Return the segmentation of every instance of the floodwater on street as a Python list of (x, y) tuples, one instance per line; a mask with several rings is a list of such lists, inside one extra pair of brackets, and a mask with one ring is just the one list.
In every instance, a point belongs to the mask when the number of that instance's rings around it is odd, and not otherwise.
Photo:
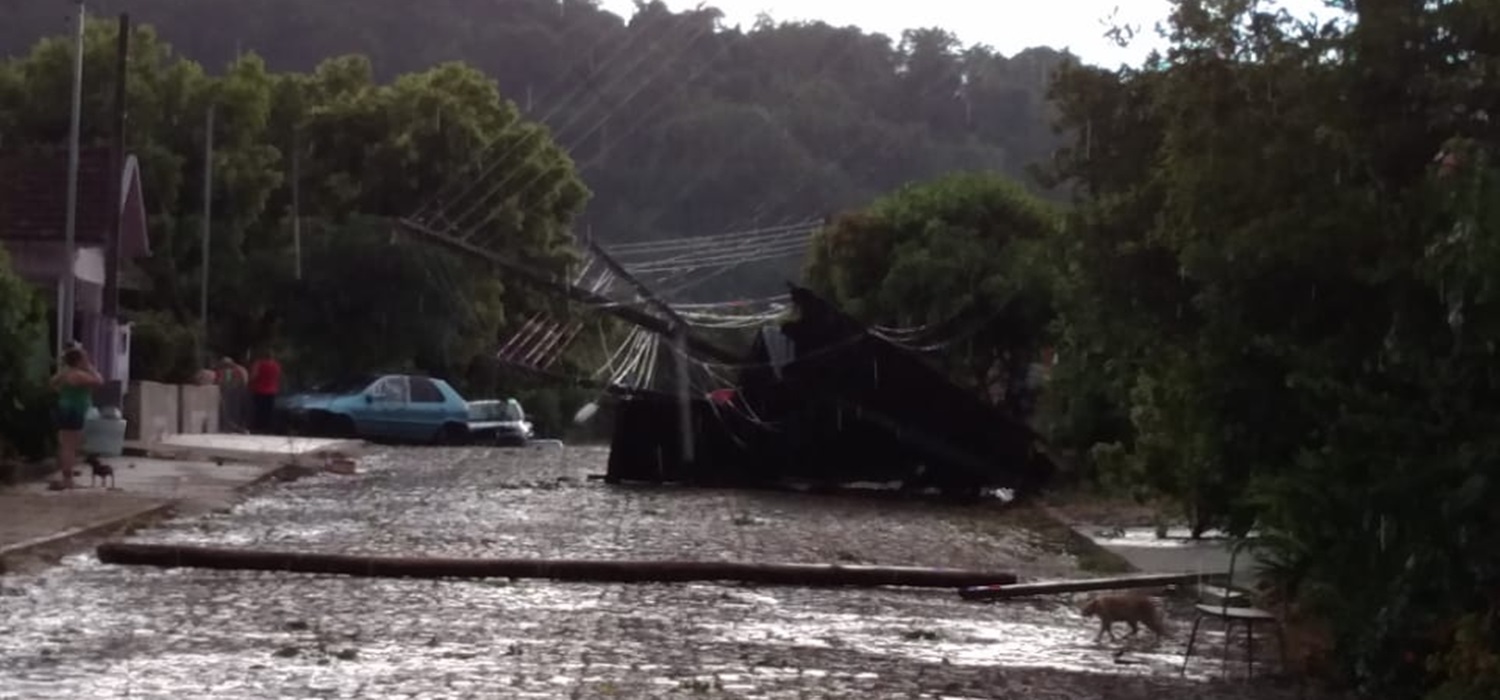
[[(1231, 681), (1217, 681), (1222, 634), (1206, 629), (1185, 675), (1178, 675), (1190, 619), (1174, 607), (1169, 639), (1094, 643), (1096, 623), (1078, 615), (1076, 602), (1062, 595), (993, 605), (964, 602), (951, 590), (754, 587), (731, 584), (590, 584), (543, 581), (432, 581), (105, 566), (88, 553), (71, 556), (58, 566), (0, 580), (0, 698), (597, 698), (601, 697), (870, 698), (1291, 698), (1297, 690), (1269, 681), (1245, 682), (1242, 651), (1230, 658)], [(473, 448), (390, 449), (362, 459), (359, 477), (324, 475), (262, 488), (231, 512), (175, 520), (131, 540), (306, 551), (478, 557), (608, 558), (915, 565), (1012, 571), (1026, 578), (1080, 576), (1073, 557), (1023, 513), (979, 506), (787, 493), (609, 486), (585, 477), (604, 470), (604, 448)]]

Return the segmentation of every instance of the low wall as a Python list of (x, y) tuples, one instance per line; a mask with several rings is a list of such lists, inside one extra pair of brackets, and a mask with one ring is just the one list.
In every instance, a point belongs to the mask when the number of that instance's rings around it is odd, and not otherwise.
[(227, 387), (221, 389), (219, 407), (219, 432), (226, 433), (248, 433), (251, 419), (251, 399), (248, 390), (243, 387)]
[(215, 386), (165, 384), (145, 381), (131, 382), (125, 402), (124, 415), (127, 421), (126, 440), (150, 442), (167, 435), (217, 433), (221, 432), (221, 416), (222, 404), (220, 388)]
[(181, 430), (180, 391), (177, 385), (143, 381), (131, 382), (129, 393), (126, 397), (124, 411), (127, 422), (126, 440), (153, 441), (165, 435), (178, 434)]
[(214, 385), (182, 385), (178, 388), (180, 392), (179, 407), (179, 433), (186, 434), (220, 433), (220, 388)]

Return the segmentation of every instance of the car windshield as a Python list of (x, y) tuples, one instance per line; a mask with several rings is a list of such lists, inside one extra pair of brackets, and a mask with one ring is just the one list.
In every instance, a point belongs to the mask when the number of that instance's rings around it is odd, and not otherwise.
[(473, 420), (514, 422), (526, 420), (524, 412), (519, 403), (513, 400), (508, 401), (498, 400), (481, 400), (469, 402), (470, 414)]
[(512, 421), (520, 421), (525, 419), (523, 410), (518, 402), (512, 400), (502, 404), (500, 411), (503, 420)]
[(360, 375), (327, 382), (316, 387), (313, 393), (338, 394), (349, 394), (362, 392), (378, 378), (371, 375)]

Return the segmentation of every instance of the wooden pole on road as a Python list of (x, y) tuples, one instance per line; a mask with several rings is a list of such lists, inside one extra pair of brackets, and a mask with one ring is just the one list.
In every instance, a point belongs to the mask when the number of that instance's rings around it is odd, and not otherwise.
[(652, 582), (735, 581), (758, 584), (804, 586), (896, 586), (955, 589), (971, 586), (1014, 583), (1017, 577), (1012, 573), (931, 568), (801, 564), (668, 561), (497, 559), (468, 559), (425, 557), (392, 557), (321, 553), (265, 551), (158, 544), (107, 543), (96, 548), (98, 558), (102, 563), (173, 568), (274, 571), (370, 577), (436, 579), (533, 578), (583, 582)]

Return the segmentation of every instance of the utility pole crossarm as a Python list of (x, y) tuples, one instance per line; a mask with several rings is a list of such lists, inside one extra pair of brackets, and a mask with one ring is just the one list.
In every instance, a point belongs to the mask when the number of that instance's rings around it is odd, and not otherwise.
[(609, 269), (635, 289), (640, 299), (657, 308), (675, 325), (681, 328), (687, 328), (688, 324), (671, 306), (660, 299), (643, 283), (634, 276), (621, 264), (613, 258), (595, 241), (591, 239), (587, 245)]

